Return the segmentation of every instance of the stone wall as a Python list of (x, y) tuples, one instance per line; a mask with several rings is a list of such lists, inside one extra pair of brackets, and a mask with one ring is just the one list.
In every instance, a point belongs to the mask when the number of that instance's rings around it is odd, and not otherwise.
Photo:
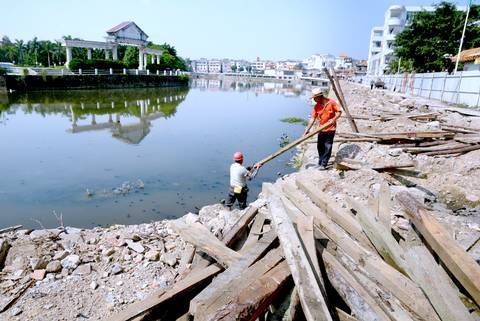
[(6, 88), (19, 91), (28, 91), (58, 89), (81, 89), (104, 88), (114, 88), (159, 87), (188, 86), (188, 78), (181, 76), (132, 75), (77, 75), (49, 76), (27, 75), (28, 76), (6, 75)]

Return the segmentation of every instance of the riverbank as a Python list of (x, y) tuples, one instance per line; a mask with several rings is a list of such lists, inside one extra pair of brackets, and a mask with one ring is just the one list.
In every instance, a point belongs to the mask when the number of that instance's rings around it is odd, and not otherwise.
[(112, 75), (21, 75), (9, 75), (3, 76), (5, 80), (5, 86), (7, 90), (20, 91), (62, 90), (67, 89), (95, 89), (134, 88), (159, 87), (165, 87), (188, 86), (189, 77), (183, 75), (177, 76), (153, 75), (132, 75), (114, 74)]
[[(194, 254), (193, 247), (180, 238), (172, 229), (168, 220), (148, 224), (79, 230), (72, 228), (49, 230), (7, 232), (2, 238), (11, 245), (1, 276), (2, 299), (7, 302), (28, 285), (25, 293), (1, 316), (8, 320), (37, 320), (40, 314), (44, 320), (72, 320), (86, 318), (97, 320), (125, 309), (130, 302), (140, 301), (157, 290), (168, 288), (197, 265), (200, 259)], [(333, 160), (339, 162), (346, 157), (368, 165), (356, 170), (341, 170), (331, 167), (325, 172), (311, 167), (316, 164), (316, 147), (313, 140), (301, 146), (297, 156), (302, 165), (298, 172), (281, 177), (273, 186), (279, 189), (298, 180), (307, 181), (327, 195), (330, 202), (341, 208), (349, 208), (346, 199), (352, 198), (366, 205), (373, 194), (377, 196), (382, 185), (389, 184), (390, 198), (389, 208), (392, 229), (402, 236), (409, 228), (408, 220), (395, 196), (406, 191), (433, 210), (436, 217), (460, 245), (476, 260), (480, 263), (480, 177), (480, 150), (457, 156), (439, 156), (413, 155), (388, 145), (371, 142), (335, 142)], [(366, 116), (381, 114), (418, 114), (441, 104), (437, 102), (408, 98), (383, 91), (372, 91), (360, 85), (343, 83), (344, 91), (352, 114)], [(397, 117), (384, 121), (357, 119), (357, 125), (362, 133), (378, 133), (441, 130), (440, 123), (480, 129), (480, 117), (471, 117), (437, 108), (441, 112), (436, 121), (415, 121), (405, 117)], [(220, 239), (244, 212), (236, 210), (228, 213), (220, 204), (202, 208), (198, 215), (190, 214), (181, 219), (189, 222), (198, 220)], [(415, 170), (423, 174), (418, 177), (408, 176), (409, 184), (393, 181), (388, 174), (371, 169), (373, 164), (414, 162)], [(268, 215), (262, 193), (254, 204), (261, 214)], [(350, 132), (347, 121), (341, 120), (337, 132)]]

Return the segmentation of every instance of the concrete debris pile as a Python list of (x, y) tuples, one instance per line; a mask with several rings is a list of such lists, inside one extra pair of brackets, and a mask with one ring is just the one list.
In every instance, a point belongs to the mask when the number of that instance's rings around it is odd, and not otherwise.
[[(230, 231), (216, 238), (205, 225), (188, 216), (171, 222), (171, 228), (193, 247), (189, 271), (169, 289), (158, 291), (142, 301), (134, 303), (123, 311), (107, 319), (113, 321), (148, 320), (273, 320), (477, 320), (480, 300), (480, 266), (460, 245), (425, 206), (422, 198), (406, 189), (392, 191), (385, 181), (381, 182), (376, 194), (371, 194), (366, 198), (343, 191), (341, 200), (337, 200), (322, 189), (321, 181), (325, 174), (314, 170), (307, 170), (300, 175), (294, 174), (280, 179), (274, 184), (264, 183), (262, 194), (265, 206), (251, 205)], [(392, 225), (391, 208), (400, 208), (402, 217), (408, 219), (399, 232)]]
[[(44, 230), (25, 230), (18, 226), (0, 231), (0, 320), (37, 320), (35, 316), (42, 315), (44, 320), (74, 320), (78, 318), (88, 318), (95, 321), (120, 309), (124, 305), (143, 299), (152, 291), (170, 287), (184, 272), (187, 267), (184, 256), (192, 249), (169, 228), (167, 220), (154, 223), (128, 226), (117, 225), (107, 228), (79, 229), (70, 227)], [(228, 218), (223, 212), (228, 212), (218, 205), (203, 208), (197, 219), (207, 222), (209, 231), (219, 234), (233, 224), (240, 211), (229, 212)]]

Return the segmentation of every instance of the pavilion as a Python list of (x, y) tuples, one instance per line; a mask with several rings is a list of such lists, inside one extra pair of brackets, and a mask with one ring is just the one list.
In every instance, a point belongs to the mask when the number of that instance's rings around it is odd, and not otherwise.
[(113, 60), (117, 60), (118, 56), (117, 49), (119, 45), (135, 46), (139, 48), (139, 70), (146, 70), (148, 55), (151, 55), (151, 64), (155, 63), (159, 64), (161, 56), (163, 52), (162, 50), (147, 48), (148, 42), (148, 36), (134, 21), (127, 21), (119, 24), (106, 31), (107, 32), (106, 41), (70, 40), (64, 38), (62, 45), (66, 47), (66, 62), (67, 68), (72, 58), (72, 48), (87, 48), (87, 59), (92, 59), (92, 49), (102, 49), (105, 53), (105, 59), (110, 59), (110, 53)]

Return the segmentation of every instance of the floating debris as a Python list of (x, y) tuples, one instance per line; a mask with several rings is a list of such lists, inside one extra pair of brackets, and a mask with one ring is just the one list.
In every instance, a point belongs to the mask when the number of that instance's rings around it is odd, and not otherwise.
[(106, 198), (118, 195), (126, 195), (133, 192), (137, 193), (141, 190), (145, 190), (145, 183), (141, 179), (137, 179), (135, 182), (127, 181), (123, 182), (119, 187), (112, 188), (109, 192), (104, 188), (103, 191), (96, 193), (94, 191), (87, 188), (86, 191), (86, 197), (91, 198), (95, 195)]
[(290, 143), (290, 139), (288, 135), (285, 133), (283, 133), (281, 137), (277, 140), (279, 140), (279, 145), (280, 147), (284, 147)]

